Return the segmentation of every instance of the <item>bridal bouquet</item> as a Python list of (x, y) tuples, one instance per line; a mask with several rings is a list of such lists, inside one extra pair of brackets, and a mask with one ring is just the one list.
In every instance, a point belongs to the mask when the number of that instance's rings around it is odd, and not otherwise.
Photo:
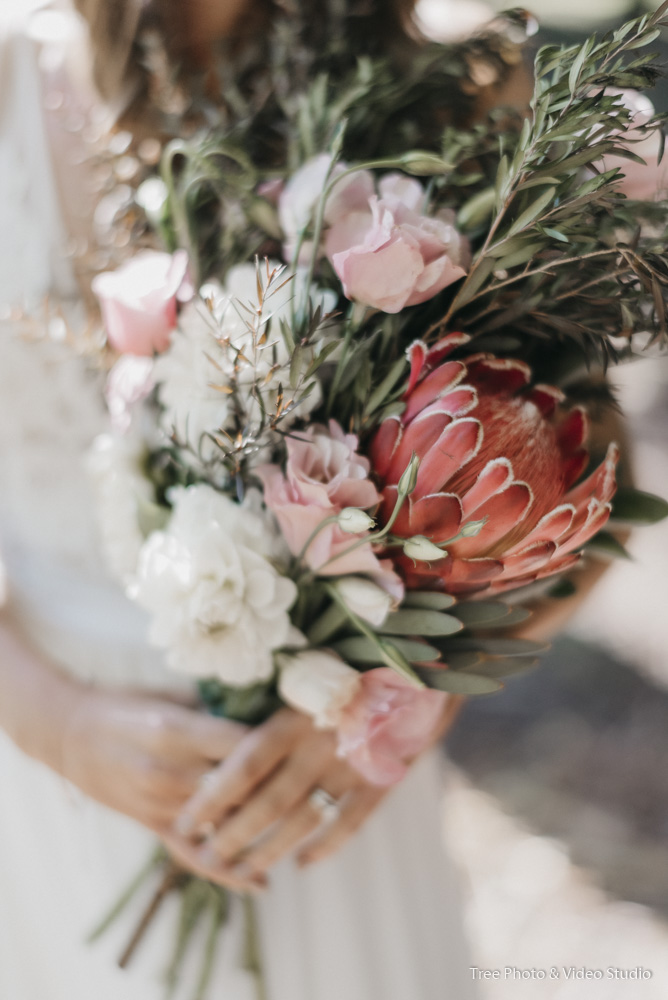
[[(140, 232), (144, 248), (94, 281), (113, 363), (106, 390), (114, 432), (97, 441), (91, 460), (109, 558), (129, 595), (151, 615), (151, 637), (173, 669), (194, 677), (208, 710), (254, 723), (287, 703), (337, 733), (339, 752), (372, 783), (390, 784), (402, 778), (409, 760), (432, 740), (448, 693), (474, 695), (497, 691), (505, 677), (533, 665), (539, 645), (501, 632), (526, 620), (526, 600), (572, 592), (564, 578), (590, 550), (623, 555), (608, 522), (652, 522), (667, 512), (662, 500), (616, 485), (617, 445), (598, 441), (594, 461), (588, 449), (589, 415), (610, 401), (604, 369), (650, 343), (666, 341), (668, 204), (650, 197), (662, 182), (663, 120), (640, 93), (659, 76), (645, 48), (658, 34), (665, 7), (583, 46), (539, 50), (530, 113), (497, 112), (476, 124), (461, 124), (458, 103), (482, 60), (498, 58), (490, 36), (456, 51), (433, 49), (400, 84), (382, 61), (361, 59), (343, 75), (325, 71), (298, 94), (275, 86), (256, 114), (250, 104), (227, 130), (220, 124), (167, 146), (159, 173), (142, 181), (128, 212), (151, 223)], [(147, 248), (149, 230), (160, 235), (164, 248)]]

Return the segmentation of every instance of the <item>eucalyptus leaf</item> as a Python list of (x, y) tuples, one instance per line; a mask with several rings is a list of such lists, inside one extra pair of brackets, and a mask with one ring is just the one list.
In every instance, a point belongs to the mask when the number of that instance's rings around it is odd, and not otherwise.
[(648, 525), (656, 523), (668, 516), (668, 504), (664, 499), (649, 493), (631, 488), (620, 487), (617, 491), (612, 503), (612, 518), (617, 521), (639, 525)]
[[(457, 646), (463, 650), (477, 651), (494, 656), (529, 656), (534, 657), (545, 652), (550, 648), (548, 644), (536, 642), (531, 640), (508, 638), (467, 638), (463, 637), (457, 640)], [(448, 658), (446, 653), (443, 658)]]
[(379, 631), (388, 635), (406, 635), (433, 636), (452, 635), (462, 630), (462, 624), (453, 616), (435, 610), (402, 608), (388, 616)]
[(454, 597), (448, 594), (437, 592), (426, 591), (408, 590), (403, 600), (402, 607), (406, 608), (410, 607), (441, 611), (451, 607), (456, 603)]
[[(365, 636), (352, 636), (345, 639), (340, 640), (332, 646), (346, 661), (365, 664), (383, 664), (387, 661), (381, 647)], [(393, 640), (393, 644), (409, 663), (431, 662), (439, 659), (440, 655), (438, 649), (425, 643), (419, 641), (397, 638)]]
[(465, 674), (472, 673), (497, 680), (528, 672), (536, 668), (540, 662), (539, 658), (519, 657), (510, 657), (487, 658), (470, 670), (464, 670)]
[(418, 668), (419, 675), (427, 687), (456, 695), (474, 696), (490, 694), (499, 690), (504, 686), (494, 678), (436, 668)]
[(511, 610), (508, 605), (502, 602), (486, 601), (460, 601), (457, 607), (457, 618), (468, 628), (496, 623), (508, 616)]
[(612, 534), (606, 531), (599, 531), (595, 536), (588, 541), (585, 547), (586, 551), (590, 551), (614, 558), (619, 558), (627, 560), (632, 560), (631, 556), (621, 542)]

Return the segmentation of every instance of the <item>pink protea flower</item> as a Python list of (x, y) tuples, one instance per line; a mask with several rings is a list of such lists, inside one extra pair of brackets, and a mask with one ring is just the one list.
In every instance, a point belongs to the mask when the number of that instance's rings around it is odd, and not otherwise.
[(446, 545), (448, 556), (431, 564), (402, 557), (399, 563), (408, 588), (431, 587), (454, 593), (498, 593), (568, 569), (581, 557), (577, 551), (608, 521), (615, 482), (618, 448), (611, 443), (604, 463), (579, 485), (574, 486), (588, 464), (586, 412), (579, 406), (564, 412), (561, 391), (548, 385), (530, 385), (531, 369), (523, 362), (479, 353), (462, 360), (446, 360), (451, 351), (469, 340), (465, 334), (451, 334), (429, 349), (418, 341), (409, 350), (411, 371), (404, 413), (381, 424), (371, 444), (372, 467), (383, 487), (382, 523), (394, 509), (399, 479), (414, 451), (420, 459), (416, 488), (402, 508), (392, 532), (402, 537), (425, 536), (437, 544), (458, 536), (468, 523), (485, 521), (479, 532)]

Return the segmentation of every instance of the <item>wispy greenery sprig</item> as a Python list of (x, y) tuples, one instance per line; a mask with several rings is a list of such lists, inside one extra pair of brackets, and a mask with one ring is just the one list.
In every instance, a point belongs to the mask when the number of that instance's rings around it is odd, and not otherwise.
[(580, 46), (541, 48), (535, 60), (535, 86), (531, 109), (518, 134), (507, 131), (499, 135), (496, 174), (491, 186), (479, 189), (459, 211), (460, 224), (482, 235), (468, 275), (442, 316), (429, 327), (428, 336), (437, 337), (447, 326), (464, 325), (468, 332), (481, 333), (512, 327), (520, 333), (573, 338), (585, 352), (605, 360), (615, 353), (610, 338), (648, 329), (665, 339), (668, 292), (668, 263), (665, 258), (666, 204), (629, 202), (619, 190), (620, 167), (605, 168), (607, 156), (643, 162), (632, 147), (663, 126), (664, 115), (638, 126), (617, 92), (624, 87), (647, 88), (662, 74), (655, 64), (656, 54), (642, 52), (656, 38), (668, 10), (665, 3), (655, 13), (646, 15), (599, 39), (592, 37)]

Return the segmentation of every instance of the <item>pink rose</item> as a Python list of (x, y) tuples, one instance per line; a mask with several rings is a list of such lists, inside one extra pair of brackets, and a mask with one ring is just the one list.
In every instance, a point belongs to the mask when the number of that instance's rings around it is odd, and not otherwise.
[(422, 303), (465, 275), (466, 244), (453, 224), (451, 213), (443, 212), (432, 218), (420, 214), (419, 210), (424, 198), (424, 190), (416, 180), (400, 174), (388, 174), (379, 183), (380, 197), (372, 195), (364, 209), (350, 211), (334, 222), (326, 237), (326, 253), (342, 283), (347, 297), (388, 313), (397, 313), (406, 306)]
[(372, 784), (384, 786), (394, 784), (403, 778), (407, 769), (407, 761), (427, 747), (433, 738), (448, 696), (437, 690), (416, 687), (389, 668), (379, 668), (362, 673), (360, 689), (344, 708), (338, 725), (339, 755), (343, 757)]
[[(636, 200), (653, 200), (668, 187), (667, 160), (658, 162), (661, 145), (661, 129), (655, 129), (642, 137), (642, 133), (635, 130), (627, 133), (627, 139), (635, 140), (627, 143), (629, 150), (643, 158), (645, 163), (638, 163), (620, 156), (610, 155), (603, 158), (601, 164), (602, 170), (609, 170), (619, 166), (623, 175), (618, 187), (628, 198)], [(637, 91), (629, 90), (609, 90), (605, 93), (617, 94), (621, 99), (622, 105), (632, 112), (632, 122), (638, 127), (645, 125), (653, 118), (655, 111), (653, 104), (645, 95)]]
[(169, 345), (171, 332), (176, 325), (177, 300), (186, 301), (193, 293), (187, 277), (188, 263), (185, 251), (178, 251), (173, 255), (147, 250), (141, 252), (113, 272), (105, 272), (96, 276), (91, 286), (99, 301), (109, 343), (120, 353), (149, 356), (164, 351)]
[[(287, 439), (287, 459), (285, 475), (277, 465), (262, 465), (256, 471), (263, 484), (265, 503), (276, 517), (292, 555), (299, 555), (315, 530), (323, 521), (338, 514), (346, 507), (370, 508), (376, 506), (381, 498), (369, 477), (369, 461), (357, 453), (358, 439), (356, 435), (346, 434), (336, 421), (330, 420), (329, 429), (315, 424)], [(364, 534), (349, 534), (334, 523), (322, 528), (307, 548), (304, 557), (308, 566), (324, 575), (359, 574), (369, 575), (399, 600), (403, 595), (403, 588), (389, 560), (379, 561), (370, 544), (360, 546), (344, 555)]]
[[(279, 198), (279, 222), (285, 238), (284, 257), (288, 262), (292, 260), (301, 232), (314, 217), (319, 200), (324, 191), (326, 179), (332, 158), (327, 154), (320, 154), (307, 162), (288, 180)], [(331, 225), (352, 211), (365, 209), (374, 191), (373, 177), (370, 172), (362, 170), (354, 172), (337, 183), (327, 201), (324, 217), (326, 224)], [(308, 263), (313, 249), (311, 242), (304, 242), (301, 247), (299, 263)], [(337, 163), (331, 172), (330, 180), (347, 171), (346, 163)]]

